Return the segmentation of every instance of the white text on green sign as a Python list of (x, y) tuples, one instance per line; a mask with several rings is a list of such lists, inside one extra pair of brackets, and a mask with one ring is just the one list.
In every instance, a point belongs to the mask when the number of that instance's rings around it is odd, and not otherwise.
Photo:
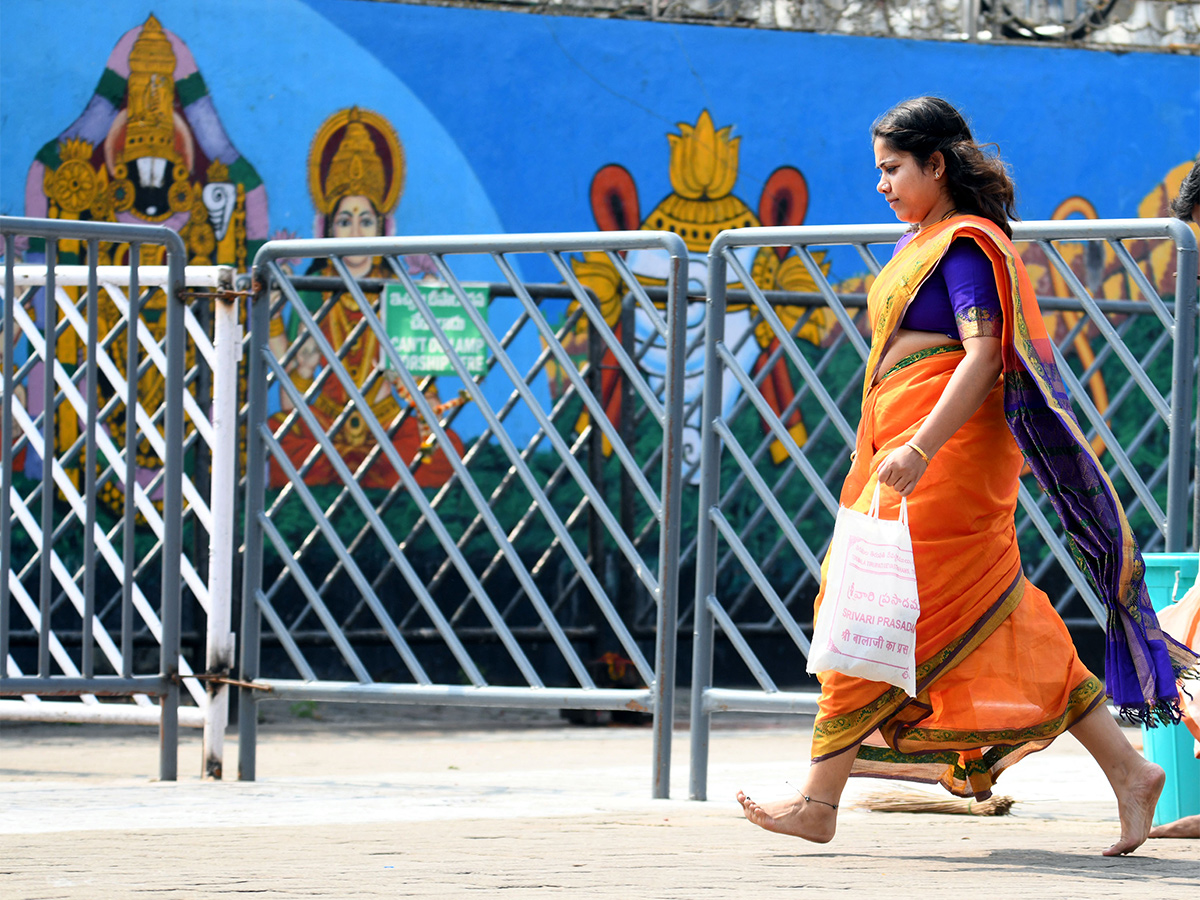
[[(391, 343), (405, 368), (415, 375), (456, 374), (444, 347), (433, 334), (432, 328), (409, 295), (404, 285), (386, 285), (384, 292), (384, 323)], [(461, 300), (452, 288), (444, 284), (418, 284), (421, 295), (453, 349), (471, 375), (485, 372), (487, 358), (487, 346), (480, 331), (463, 308)], [(487, 285), (461, 285), (460, 289), (486, 324), (489, 292)]]

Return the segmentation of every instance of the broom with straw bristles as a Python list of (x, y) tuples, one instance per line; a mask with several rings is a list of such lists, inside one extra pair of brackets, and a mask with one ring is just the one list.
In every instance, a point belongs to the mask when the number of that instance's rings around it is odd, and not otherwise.
[(1015, 801), (1009, 796), (994, 796), (982, 802), (974, 799), (934, 794), (918, 790), (900, 789), (864, 795), (856, 804), (859, 808), (883, 812), (899, 812), (986, 816), (998, 816), (1008, 814)]

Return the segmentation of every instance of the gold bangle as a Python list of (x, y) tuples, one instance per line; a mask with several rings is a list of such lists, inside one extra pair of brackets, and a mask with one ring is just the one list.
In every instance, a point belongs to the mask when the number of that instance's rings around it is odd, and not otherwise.
[(930, 457), (918, 446), (912, 440), (905, 442), (905, 446), (906, 446), (913, 450), (923, 459), (924, 463), (928, 466), (930, 462)]

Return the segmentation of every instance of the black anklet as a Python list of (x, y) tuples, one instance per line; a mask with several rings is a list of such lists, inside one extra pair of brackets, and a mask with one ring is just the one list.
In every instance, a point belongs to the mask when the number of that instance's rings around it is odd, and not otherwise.
[(807, 795), (801, 795), (806, 802), (815, 802), (829, 807), (837, 811), (838, 805), (830, 803), (826, 801), (815, 799)]

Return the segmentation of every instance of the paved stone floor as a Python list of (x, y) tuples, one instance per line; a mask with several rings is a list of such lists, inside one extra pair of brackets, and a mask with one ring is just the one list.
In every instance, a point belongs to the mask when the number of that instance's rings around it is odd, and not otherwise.
[[(811, 719), (720, 717), (712, 738), (708, 802), (688, 801), (688, 733), (675, 732), (671, 800), (650, 800), (651, 742), (647, 727), (572, 727), (549, 715), (427, 711), (423, 715), (301, 706), (269, 711), (260, 730), (257, 782), (203, 781), (199, 732), (183, 733), (178, 782), (158, 784), (156, 730), (132, 727), (0, 724), (0, 896), (7, 900), (66, 898), (331, 898), (504, 896), (638, 898), (813, 897), (965, 898), (982, 891), (1004, 898), (1117, 898), (1200, 899), (1200, 841), (1150, 841), (1132, 857), (1109, 859), (1099, 854), (1118, 834), (1115, 804), (1100, 770), (1069, 735), (1005, 773), (999, 788), (1017, 801), (1010, 816), (990, 818), (867, 811), (853, 804), (887, 783), (852, 779), (834, 843), (817, 846), (760, 831), (743, 820), (732, 795), (739, 787), (764, 798), (788, 793), (805, 768)], [(236, 736), (231, 733), (225, 767), (236, 770)]]

